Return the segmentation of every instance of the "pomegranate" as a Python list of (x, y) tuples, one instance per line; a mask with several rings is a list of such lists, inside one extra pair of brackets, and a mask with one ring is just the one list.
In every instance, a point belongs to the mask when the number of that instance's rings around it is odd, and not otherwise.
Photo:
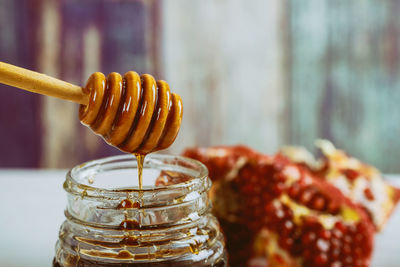
[[(373, 245), (375, 227), (364, 207), (351, 199), (339, 188), (322, 176), (327, 173), (326, 163), (316, 167), (304, 162), (299, 163), (280, 153), (274, 156), (264, 155), (243, 146), (219, 147), (187, 149), (182, 155), (199, 160), (208, 167), (213, 184), (211, 191), (211, 198), (213, 202), (213, 211), (219, 219), (227, 240), (227, 247), (231, 266), (286, 266), (290, 267), (305, 266), (369, 266)], [(360, 179), (352, 172), (348, 172), (352, 179)], [(364, 193), (371, 199), (370, 192)]]

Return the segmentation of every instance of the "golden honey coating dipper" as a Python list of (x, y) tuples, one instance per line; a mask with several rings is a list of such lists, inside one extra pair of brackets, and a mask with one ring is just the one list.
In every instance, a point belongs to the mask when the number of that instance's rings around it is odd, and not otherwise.
[(106, 77), (101, 73), (97, 72), (92, 74), (84, 88), (46, 75), (9, 64), (0, 61), (0, 83), (5, 84), (36, 93), (60, 98), (81, 104), (79, 114), (81, 122), (89, 127), (97, 134), (101, 136), (110, 144), (125, 152), (143, 155), (158, 150), (164, 149), (171, 145), (175, 139), (181, 125), (183, 108), (180, 96), (170, 92), (168, 84), (164, 81), (156, 81), (150, 74), (139, 75), (132, 71), (126, 73), (123, 78), (119, 73), (111, 73)]
[(91, 75), (84, 89), (85, 93), (90, 94), (89, 104), (80, 106), (79, 115), (81, 122), (92, 129), (95, 133), (103, 137), (106, 142), (116, 147), (125, 152), (139, 154), (147, 154), (154, 151), (164, 149), (168, 147), (172, 144), (176, 137), (180, 127), (183, 112), (182, 101), (179, 95), (170, 92), (169, 86), (166, 82), (161, 80), (157, 81), (150, 75), (146, 74), (140, 76), (135, 72), (131, 71), (126, 73), (123, 77), (119, 74), (114, 72), (105, 77), (102, 73), (97, 72)]

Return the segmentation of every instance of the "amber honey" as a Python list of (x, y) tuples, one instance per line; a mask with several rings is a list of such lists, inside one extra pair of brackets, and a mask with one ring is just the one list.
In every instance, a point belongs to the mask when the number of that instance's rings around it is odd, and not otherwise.
[[(67, 176), (64, 187), (68, 194), (69, 203), (66, 212), (66, 220), (61, 227), (53, 266), (214, 266), (226, 266), (226, 258), (223, 236), (219, 229), (218, 221), (210, 212), (208, 193), (211, 184), (207, 174), (207, 170), (201, 163), (180, 157), (157, 155), (148, 155), (142, 166), (146, 171), (146, 179), (153, 180), (153, 185), (142, 184), (141, 189), (118, 185), (121, 175), (111, 175), (115, 172), (125, 170), (128, 177), (141, 163), (132, 159), (130, 155), (107, 158), (87, 163), (72, 169)], [(110, 182), (105, 179), (112, 179), (113, 187), (95, 187), (103, 182)], [(103, 178), (102, 174), (112, 174)]]

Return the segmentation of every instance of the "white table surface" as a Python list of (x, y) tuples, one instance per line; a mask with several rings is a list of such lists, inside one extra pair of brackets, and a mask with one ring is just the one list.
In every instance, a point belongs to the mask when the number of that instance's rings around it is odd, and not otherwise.
[[(37, 267), (51, 266), (51, 262), (54, 255), (54, 246), (58, 236), (58, 230), (64, 219), (64, 209), (66, 205), (66, 195), (62, 188), (66, 170), (0, 170), (0, 267), (17, 267), (24, 266)], [(383, 232), (377, 235), (372, 267), (400, 267), (400, 210), (398, 206)], [(389, 179), (400, 186), (400, 177), (390, 176)]]

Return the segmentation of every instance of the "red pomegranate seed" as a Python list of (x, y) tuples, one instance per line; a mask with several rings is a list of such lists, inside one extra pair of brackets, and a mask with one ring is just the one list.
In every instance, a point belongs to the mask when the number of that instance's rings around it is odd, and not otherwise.
[(292, 221), (288, 220), (286, 220), (283, 225), (282, 229), (282, 233), (285, 234), (290, 234), (290, 233), (293, 229), (294, 225)]
[(264, 208), (265, 214), (273, 214), (275, 210), (275, 208), (272, 203), (268, 203), (264, 205)]
[(254, 192), (253, 187), (253, 185), (249, 183), (244, 183), (244, 185), (242, 186), (240, 190), (245, 194), (252, 194)]
[(354, 180), (359, 176), (359, 173), (356, 171), (352, 169), (346, 169), (342, 170), (342, 172), (348, 179), (353, 181)]
[(280, 182), (285, 182), (286, 180), (285, 174), (284, 176), (282, 173), (276, 173), (278, 174), (274, 174), (272, 178), (277, 181)]
[(322, 230), (319, 234), (320, 237), (324, 239), (328, 239), (331, 238), (331, 231), (327, 230)]
[(316, 238), (316, 234), (313, 232), (309, 232), (304, 235), (303, 236), (301, 242), (302, 240), (302, 244), (307, 245), (314, 241)]
[(294, 242), (292, 238), (281, 238), (281, 240), (280, 238), (278, 242), (280, 246), (280, 247), (286, 250), (290, 250)]
[(361, 259), (356, 259), (354, 263), (355, 266), (358, 267), (366, 267), (368, 266), (367, 263), (363, 262), (365, 261)]
[(298, 257), (302, 255), (304, 249), (300, 241), (299, 243), (297, 239), (296, 241), (293, 245), (290, 251), (290, 252), (294, 257)]
[(316, 243), (316, 247), (321, 251), (325, 252), (329, 250), (330, 245), (329, 245), (328, 241), (322, 239), (318, 239)]
[(293, 216), (293, 212), (290, 208), (285, 205), (282, 206), (282, 207), (285, 213), (285, 218), (289, 219), (290, 220), (291, 220)]
[(347, 232), (346, 231), (346, 226), (340, 221), (339, 221), (335, 223), (334, 227), (343, 233)]
[(282, 193), (285, 189), (285, 184), (280, 182), (276, 184), (273, 187), (273, 192), (276, 194), (274, 195), (278, 195), (282, 194)]
[(325, 209), (325, 206), (326, 202), (324, 198), (320, 195), (315, 195), (311, 201), (311, 206), (313, 209), (321, 211)]
[(303, 253), (303, 254), (304, 259), (310, 259), (312, 256), (313, 255), (311, 250), (309, 249), (305, 249)]
[(351, 249), (350, 245), (346, 244), (343, 246), (343, 252), (346, 256), (347, 255), (351, 254)]
[(252, 198), (251, 201), (250, 200), (252, 206), (258, 206), (261, 202), (260, 198), (256, 196)]
[(328, 201), (327, 208), (326, 208), (328, 213), (335, 214), (337, 214), (340, 210), (340, 205), (333, 201)]
[(337, 238), (341, 238), (343, 235), (343, 233), (339, 230), (335, 228), (335, 229), (332, 230), (332, 235)]
[(293, 199), (297, 198), (298, 194), (299, 196), (300, 190), (300, 186), (296, 183), (292, 185), (288, 190), (288, 192), (289, 196)]
[(340, 250), (338, 249), (333, 249), (331, 252), (331, 257), (334, 259), (338, 259), (340, 255)]
[(254, 208), (251, 212), (252, 212), (252, 216), (259, 218), (260, 217), (263, 215), (263, 211), (261, 207), (256, 207), (258, 208)]
[(362, 235), (363, 234), (357, 233), (355, 237), (355, 241), (358, 243), (362, 243), (364, 240), (364, 236)]
[(342, 243), (338, 240), (340, 239), (334, 238), (331, 239), (331, 244), (332, 248), (339, 248), (341, 244)]
[(320, 225), (317, 218), (313, 216), (309, 216), (304, 218), (304, 226), (308, 228), (312, 228), (317, 225)]
[(307, 205), (310, 201), (313, 195), (313, 194), (312, 190), (306, 189), (300, 194), (300, 200), (299, 198), (300, 203), (304, 204), (302, 205)]
[(358, 256), (362, 255), (362, 251), (363, 252), (361, 248), (360, 247), (356, 247), (354, 250), (356, 256)]
[(342, 263), (338, 261), (333, 262), (330, 266), (331, 267), (342, 267)]
[(253, 194), (258, 195), (262, 192), (262, 189), (260, 185), (255, 185), (253, 188)]
[(344, 261), (346, 262), (344, 263), (351, 264), (353, 263), (353, 258), (351, 256), (347, 256)]
[(367, 199), (371, 201), (373, 201), (375, 198), (371, 190), (369, 189), (371, 188), (365, 188), (364, 190), (364, 194)]
[(361, 228), (362, 228), (362, 224), (360, 222), (357, 226), (357, 227), (353, 225), (352, 224), (347, 227), (347, 228), (350, 233), (354, 233), (358, 232), (358, 227)]
[(322, 254), (317, 255), (314, 260), (314, 261), (317, 265), (321, 265), (325, 264), (328, 260), (328, 258), (326, 254), (324, 253), (320, 253)]
[(277, 209), (275, 212), (275, 216), (280, 219), (283, 219), (285, 215), (284, 211), (281, 209)]
[(351, 244), (353, 240), (353, 238), (349, 235), (345, 235), (343, 239), (343, 242), (349, 244)]

